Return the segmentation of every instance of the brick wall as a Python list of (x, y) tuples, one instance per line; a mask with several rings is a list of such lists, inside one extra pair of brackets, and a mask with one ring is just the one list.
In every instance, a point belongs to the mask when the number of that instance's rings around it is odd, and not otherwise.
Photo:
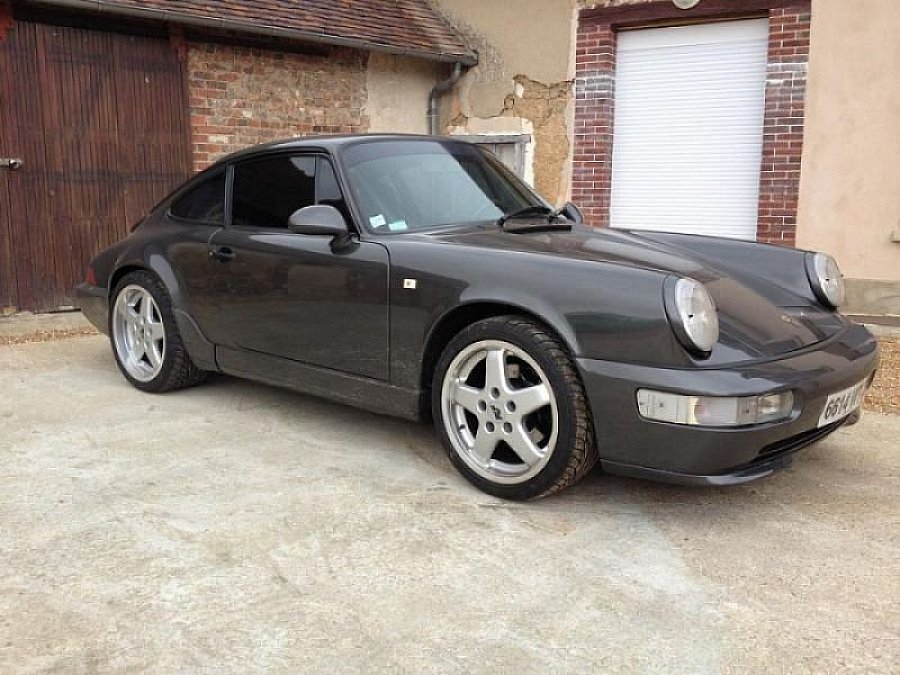
[(200, 171), (223, 155), (255, 144), (299, 135), (365, 132), (368, 128), (368, 120), (363, 111), (366, 99), (366, 52), (334, 47), (324, 56), (281, 52), (208, 43), (190, 43), (187, 50), (187, 69), (194, 169)]
[(615, 70), (615, 36), (610, 24), (598, 22), (580, 24), (576, 45), (576, 92), (572, 192), (572, 200), (583, 209), (587, 221), (596, 226), (608, 227), (612, 168), (611, 164), (612, 156), (613, 101)]
[(805, 96), (810, 38), (810, 14), (808, 9), (787, 8), (771, 10), (769, 14), (769, 38), (758, 225), (758, 241), (790, 245), (795, 244), (804, 121)]
[(608, 226), (611, 189), (616, 30), (624, 27), (682, 22), (737, 19), (767, 13), (770, 19), (765, 110), (757, 236), (758, 241), (793, 245), (795, 241), (803, 131), (807, 65), (809, 52), (810, 5), (808, 0), (750, 0), (745, 3), (701, 3), (693, 10), (677, 10), (669, 0), (652, 0), (648, 2), (609, 3), (581, 11), (576, 48), (576, 86), (575, 141), (572, 190), (573, 200), (580, 204), (593, 225)]

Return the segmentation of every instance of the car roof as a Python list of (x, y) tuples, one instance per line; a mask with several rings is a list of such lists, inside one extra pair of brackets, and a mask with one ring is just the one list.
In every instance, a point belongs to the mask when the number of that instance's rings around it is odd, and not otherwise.
[(312, 148), (330, 151), (340, 147), (363, 141), (386, 141), (391, 140), (416, 141), (465, 142), (465, 140), (444, 136), (433, 136), (414, 134), (347, 134), (345, 135), (327, 135), (300, 137), (278, 140), (267, 143), (246, 148), (223, 157), (213, 164), (210, 169), (232, 161), (251, 157), (258, 154), (263, 154), (275, 150), (308, 149)]

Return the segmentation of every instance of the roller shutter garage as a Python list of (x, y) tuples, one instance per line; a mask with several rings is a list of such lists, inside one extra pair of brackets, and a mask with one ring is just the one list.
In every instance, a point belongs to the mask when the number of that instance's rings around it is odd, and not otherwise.
[(610, 225), (617, 228), (662, 230), (755, 240), (756, 236), (765, 97), (768, 25), (767, 19), (624, 31), (618, 35), (617, 44)]

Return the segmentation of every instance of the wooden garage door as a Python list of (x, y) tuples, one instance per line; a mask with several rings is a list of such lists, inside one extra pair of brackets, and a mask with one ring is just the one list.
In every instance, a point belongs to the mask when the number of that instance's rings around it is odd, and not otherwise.
[(0, 158), (20, 158), (24, 164), (17, 171), (0, 167), (0, 309), (50, 310), (73, 305), (72, 287), (83, 279), (87, 263), (97, 251), (124, 236), (130, 225), (190, 172), (188, 125), (181, 64), (167, 40), (17, 21), (0, 44)]

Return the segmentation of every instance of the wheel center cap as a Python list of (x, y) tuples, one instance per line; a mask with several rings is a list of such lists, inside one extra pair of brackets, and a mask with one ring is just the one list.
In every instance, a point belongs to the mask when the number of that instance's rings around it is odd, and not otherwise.
[(497, 406), (491, 405), (491, 411), (496, 421), (497, 420), (502, 420), (503, 416), (502, 411)]

